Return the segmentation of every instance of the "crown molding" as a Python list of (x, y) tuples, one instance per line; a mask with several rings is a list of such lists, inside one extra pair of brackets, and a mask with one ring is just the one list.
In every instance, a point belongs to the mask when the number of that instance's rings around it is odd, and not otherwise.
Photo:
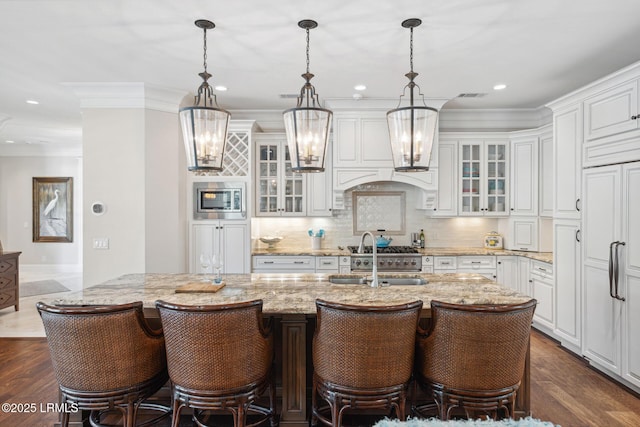
[(177, 114), (182, 100), (189, 92), (171, 89), (139, 82), (72, 82), (61, 84), (72, 90), (79, 99), (81, 109), (92, 108), (140, 108), (173, 113)]

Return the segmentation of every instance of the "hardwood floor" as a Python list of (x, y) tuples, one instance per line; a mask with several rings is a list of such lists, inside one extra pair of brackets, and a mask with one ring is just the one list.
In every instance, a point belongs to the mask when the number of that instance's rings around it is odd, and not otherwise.
[[(556, 342), (535, 331), (532, 335), (531, 356), (531, 399), (532, 415), (536, 418), (553, 422), (564, 427), (640, 427), (640, 398), (591, 368), (582, 360), (560, 348)], [(0, 426), (23, 427), (52, 426), (58, 419), (58, 413), (46, 411), (46, 404), (58, 402), (57, 384), (54, 376), (45, 338), (1, 338), (0, 343), (0, 403), (29, 404), (34, 403), (37, 410), (33, 413), (12, 413), (0, 412)], [(165, 421), (162, 425), (170, 425)]]

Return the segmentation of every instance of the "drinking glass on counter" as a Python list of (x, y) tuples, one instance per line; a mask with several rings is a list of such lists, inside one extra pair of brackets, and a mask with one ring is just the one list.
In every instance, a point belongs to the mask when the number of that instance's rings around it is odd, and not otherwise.
[(215, 272), (214, 279), (214, 283), (221, 283), (222, 281), (222, 277), (221, 272), (224, 264), (223, 260), (222, 255), (217, 254), (212, 256), (213, 265), (213, 268)]

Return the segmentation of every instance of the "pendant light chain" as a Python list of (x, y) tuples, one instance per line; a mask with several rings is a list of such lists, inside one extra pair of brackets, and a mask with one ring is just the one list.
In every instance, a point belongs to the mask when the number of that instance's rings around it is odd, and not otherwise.
[(306, 27), (306, 73), (309, 74), (310, 72), (310, 29)]
[(204, 36), (203, 51), (204, 68), (204, 72), (207, 73), (207, 30), (205, 27), (203, 32)]
[(413, 72), (413, 28), (414, 27), (410, 28), (410, 70), (412, 74)]

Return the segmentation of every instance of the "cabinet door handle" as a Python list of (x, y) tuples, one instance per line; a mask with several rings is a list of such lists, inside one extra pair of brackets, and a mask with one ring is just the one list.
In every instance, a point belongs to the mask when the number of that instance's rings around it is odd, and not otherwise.
[(614, 265), (614, 260), (613, 247), (619, 242), (615, 241), (610, 243), (609, 257), (608, 264), (609, 285), (610, 291), (610, 297), (615, 298), (615, 296), (613, 292), (613, 287)]
[(624, 246), (627, 244), (624, 242), (618, 242), (615, 246), (615, 266), (614, 264), (615, 270), (614, 276), (615, 282), (615, 298), (621, 301), (625, 301), (624, 297), (619, 296), (619, 254), (618, 250), (619, 246)]
[(274, 264), (274, 261), (263, 261), (264, 264)]
[(581, 242), (581, 230), (579, 229), (577, 230), (576, 230), (575, 234), (575, 238), (577, 242)]
[(578, 211), (579, 213), (580, 209), (579, 204), (581, 199), (579, 198), (577, 199), (576, 200), (575, 205), (576, 211)]
[(306, 262), (302, 261), (294, 261), (294, 264), (303, 264)]
[(635, 116), (631, 116), (632, 121), (633, 120), (640, 119), (640, 115), (633, 115)]

